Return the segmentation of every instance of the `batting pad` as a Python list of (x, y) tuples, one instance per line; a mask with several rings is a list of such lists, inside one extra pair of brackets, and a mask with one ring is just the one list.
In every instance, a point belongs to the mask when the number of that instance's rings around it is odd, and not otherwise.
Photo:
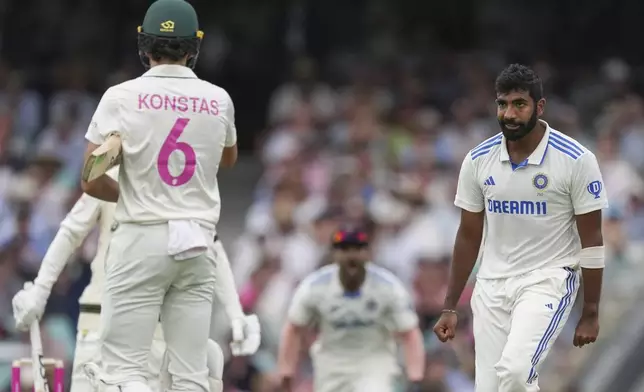
[(84, 165), (83, 174), (83, 181), (90, 182), (105, 174), (111, 168), (120, 163), (122, 150), (121, 137), (117, 132), (111, 132), (108, 136), (105, 142), (91, 153)]

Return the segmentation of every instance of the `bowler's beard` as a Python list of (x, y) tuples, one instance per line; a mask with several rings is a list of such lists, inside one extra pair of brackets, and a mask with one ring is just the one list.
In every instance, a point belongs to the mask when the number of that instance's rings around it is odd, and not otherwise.
[(342, 285), (346, 291), (357, 291), (360, 287), (364, 281), (366, 274), (366, 267), (364, 262), (356, 261), (351, 261), (346, 264), (340, 265), (340, 280)]
[[(505, 120), (501, 118), (497, 119), (501, 128), (503, 134), (506, 139), (510, 141), (517, 141), (526, 136), (530, 131), (534, 129), (537, 123), (538, 119), (537, 112), (536, 108), (535, 108), (528, 122), (524, 123), (514, 120)], [(508, 129), (505, 125), (518, 125), (519, 127), (515, 129)]]

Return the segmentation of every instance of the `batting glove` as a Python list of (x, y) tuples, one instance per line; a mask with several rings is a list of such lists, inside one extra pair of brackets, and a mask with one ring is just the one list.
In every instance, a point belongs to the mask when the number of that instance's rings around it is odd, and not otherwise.
[(230, 345), (233, 356), (246, 356), (253, 355), (259, 348), (261, 341), (261, 333), (259, 321), (256, 315), (253, 314), (232, 320), (232, 330), (233, 340)]
[(44, 312), (49, 295), (49, 291), (31, 282), (26, 282), (23, 289), (21, 290), (13, 297), (12, 302), (13, 313), (16, 324), (16, 328), (21, 331), (28, 331), (31, 324), (41, 318)]

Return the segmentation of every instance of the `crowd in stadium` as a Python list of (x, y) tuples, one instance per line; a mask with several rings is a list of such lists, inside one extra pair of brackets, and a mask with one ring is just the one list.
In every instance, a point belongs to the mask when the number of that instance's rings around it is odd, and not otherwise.
[[(285, 313), (295, 285), (307, 274), (328, 261), (329, 238), (338, 224), (352, 222), (369, 230), (374, 261), (399, 275), (413, 295), (425, 337), (427, 364), (425, 392), (473, 392), (473, 340), (468, 312), (468, 294), (461, 299), (460, 330), (452, 344), (440, 344), (431, 331), (443, 304), (451, 252), (460, 214), (453, 204), (458, 169), (467, 151), (499, 130), (494, 113), (494, 75), (506, 65), (506, 58), (477, 53), (439, 53), (430, 58), (403, 57), (395, 64), (339, 58), (324, 65), (303, 57), (291, 63), (292, 73), (273, 93), (268, 104), (264, 131), (258, 139), (253, 158), (261, 161), (264, 171), (245, 217), (245, 232), (235, 241), (226, 244), (245, 312), (257, 314), (262, 322), (262, 349), (252, 358), (232, 358), (227, 364), (224, 381), (228, 392), (256, 391), (271, 392), (276, 386), (276, 353)], [(62, 219), (80, 195), (79, 180), (86, 130), (100, 96), (90, 90), (82, 67), (56, 75), (56, 87), (46, 93), (25, 82), (25, 74), (5, 63), (0, 68), (0, 392), (8, 387), (10, 360), (25, 354), (23, 345), (29, 337), (15, 331), (10, 298), (34, 275)], [(552, 127), (572, 136), (596, 153), (600, 163), (612, 207), (605, 214), (604, 237), (608, 251), (606, 278), (607, 296), (614, 290), (624, 298), (635, 283), (622, 273), (638, 263), (644, 237), (644, 101), (634, 88), (641, 76), (621, 60), (608, 60), (595, 70), (564, 71), (546, 61), (533, 64), (545, 84), (547, 102), (545, 118)], [(64, 359), (71, 367), (79, 296), (89, 279), (88, 264), (96, 252), (96, 235), (90, 236), (54, 287), (42, 328), (46, 355)], [(558, 375), (542, 380), (544, 392), (550, 383), (573, 375), (580, 353), (571, 346), (572, 333), (577, 317), (574, 312), (546, 366), (545, 374)], [(310, 363), (303, 360), (297, 391), (311, 391)], [(111, 74), (105, 86), (136, 75), (135, 69)], [(212, 327), (221, 343), (227, 341), (226, 321)], [(225, 320), (216, 309), (213, 320)], [(600, 334), (610, 334), (609, 324)], [(206, 57), (202, 66), (211, 64)], [(246, 115), (238, 109), (238, 118)]]
[[(483, 71), (467, 56), (454, 65), (459, 69), (455, 78), (424, 77), (409, 70), (390, 75), (377, 69), (361, 70), (360, 77), (345, 86), (332, 86), (315, 78), (313, 65), (306, 61), (296, 64), (294, 77), (275, 91), (270, 102), (268, 117), (269, 127), (257, 151), (266, 169), (246, 218), (246, 233), (232, 249), (232, 261), (245, 307), (258, 313), (263, 322), (266, 357), (252, 362), (259, 373), (270, 374), (283, 317), (295, 283), (318, 266), (327, 262), (329, 236), (338, 223), (349, 221), (368, 227), (372, 235), (373, 261), (390, 269), (406, 282), (415, 299), (425, 337), (428, 362), (427, 391), (472, 391), (473, 356), (467, 294), (461, 300), (460, 332), (452, 345), (441, 345), (430, 331), (442, 308), (447, 281), (449, 260), (460, 214), (452, 204), (460, 163), (468, 150), (499, 130), (494, 114), (493, 70)], [(610, 255), (608, 278), (623, 265), (636, 262), (641, 229), (643, 185), (640, 174), (644, 168), (638, 149), (644, 141), (644, 108), (641, 98), (628, 90), (628, 67), (619, 61), (609, 62), (588, 81), (562, 95), (549, 93), (545, 118), (550, 125), (576, 138), (597, 152), (613, 207), (605, 215), (605, 236)], [(548, 363), (563, 375), (575, 363), (570, 341), (577, 317), (573, 315)], [(550, 91), (556, 91), (556, 71), (545, 64), (536, 64)], [(431, 99), (440, 96), (443, 101)]]
[[(450, 254), (460, 214), (452, 204), (459, 164), (470, 148), (497, 131), (493, 98), (493, 70), (482, 71), (464, 56), (454, 75), (428, 76), (403, 68), (393, 72), (375, 68), (360, 69), (359, 76), (345, 85), (331, 85), (316, 77), (315, 63), (303, 58), (294, 64), (294, 77), (276, 89), (269, 103), (266, 129), (255, 152), (266, 168), (245, 218), (246, 232), (234, 243), (226, 243), (245, 311), (258, 313), (263, 325), (263, 350), (250, 360), (234, 359), (226, 373), (229, 389), (263, 391), (274, 382), (275, 356), (284, 315), (295, 284), (308, 273), (327, 262), (329, 238), (336, 225), (349, 221), (367, 227), (371, 235), (374, 262), (389, 268), (406, 282), (415, 299), (424, 332), (428, 356), (427, 391), (472, 391), (473, 358), (467, 295), (462, 298), (461, 332), (452, 345), (440, 345), (430, 331), (442, 306)], [(98, 98), (71, 85), (45, 101), (37, 90), (24, 89), (18, 74), (4, 66), (0, 75), (0, 157), (0, 214), (0, 339), (5, 343), (26, 338), (14, 332), (9, 301), (25, 280), (33, 276), (64, 215), (79, 195), (78, 180), (86, 128)], [(612, 206), (606, 217), (605, 237), (611, 254), (608, 274), (620, 264), (628, 264), (644, 236), (644, 186), (640, 174), (644, 168), (641, 150), (644, 143), (644, 106), (640, 97), (628, 91), (628, 66), (613, 61), (565, 95), (549, 93), (545, 117), (552, 126), (582, 141), (596, 152), (602, 167)], [(94, 256), (95, 238), (88, 239), (77, 257), (86, 263), (72, 263), (55, 288), (45, 322), (51, 356), (72, 358), (77, 297), (89, 277), (86, 262)], [(559, 341), (561, 348), (550, 362), (568, 363), (570, 329)], [(556, 91), (556, 71), (545, 64), (536, 64), (550, 91)], [(308, 367), (302, 367), (302, 390), (306, 390)]]

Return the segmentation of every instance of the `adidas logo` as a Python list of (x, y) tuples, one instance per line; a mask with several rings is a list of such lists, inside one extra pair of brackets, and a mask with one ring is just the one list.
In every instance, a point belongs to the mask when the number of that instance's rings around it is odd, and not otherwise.
[(549, 303), (545, 305), (546, 307), (552, 310), (553, 309), (553, 305), (550, 303)]
[(484, 185), (491, 186), (491, 185), (495, 185), (495, 182), (492, 176), (489, 177), (485, 180)]

